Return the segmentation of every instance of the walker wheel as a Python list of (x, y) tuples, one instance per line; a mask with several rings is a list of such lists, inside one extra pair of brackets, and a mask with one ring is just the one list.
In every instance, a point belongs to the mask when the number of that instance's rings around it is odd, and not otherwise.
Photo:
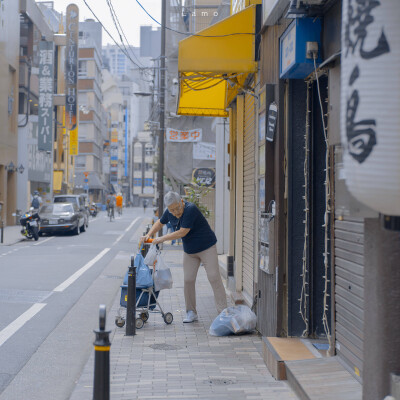
[(169, 325), (170, 324), (173, 322), (173, 317), (172, 313), (169, 312), (164, 315), (164, 322)]
[(136, 318), (135, 323), (135, 325), (137, 329), (141, 329), (144, 325), (144, 321), (140, 318)]
[(142, 312), (140, 315), (140, 317), (144, 322), (148, 322), (147, 321), (149, 318), (149, 314), (146, 310), (146, 312)]
[(125, 321), (124, 319), (120, 317), (116, 317), (115, 319), (115, 323), (117, 327), (121, 328), (125, 325)]

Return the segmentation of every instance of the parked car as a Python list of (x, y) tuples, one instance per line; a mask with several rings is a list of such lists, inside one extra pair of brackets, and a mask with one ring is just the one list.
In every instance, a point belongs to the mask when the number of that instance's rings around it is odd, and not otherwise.
[(73, 195), (69, 194), (67, 195), (58, 195), (54, 196), (54, 200), (52, 201), (55, 203), (69, 203), (76, 204), (81, 212), (83, 213), (85, 221), (85, 227), (88, 228), (89, 224), (89, 209), (86, 203), (85, 199), (85, 195)]
[(77, 235), (86, 230), (85, 219), (83, 212), (79, 208), (76, 203), (50, 203), (41, 207), (39, 213), (41, 220), (40, 229), (39, 234), (48, 233), (56, 233), (73, 231), (72, 232)]

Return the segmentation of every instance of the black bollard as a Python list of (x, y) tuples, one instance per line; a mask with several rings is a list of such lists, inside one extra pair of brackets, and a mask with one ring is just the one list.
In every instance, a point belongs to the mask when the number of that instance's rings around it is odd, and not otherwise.
[(127, 306), (126, 329), (126, 336), (132, 336), (136, 334), (136, 327), (135, 323), (136, 315), (136, 268), (134, 265), (134, 256), (131, 256), (131, 264), (128, 273), (128, 278), (127, 301)]
[(95, 354), (94, 379), (93, 394), (93, 400), (110, 400), (110, 359), (109, 355), (111, 342), (110, 344), (109, 337), (110, 331), (105, 331), (106, 321), (106, 305), (100, 305), (99, 310), (99, 330), (94, 330), (96, 337), (94, 344)]

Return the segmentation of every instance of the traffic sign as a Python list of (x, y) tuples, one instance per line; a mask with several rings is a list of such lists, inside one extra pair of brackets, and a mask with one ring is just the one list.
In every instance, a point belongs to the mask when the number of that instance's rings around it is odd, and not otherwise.
[(83, 188), (85, 189), (83, 190), (89, 190), (89, 185), (87, 184), (85, 184)]
[(89, 173), (90, 172), (83, 172), (83, 173), (86, 179), (88, 177)]
[(85, 183), (88, 183), (89, 181), (88, 177), (87, 179), (86, 177), (84, 180)]

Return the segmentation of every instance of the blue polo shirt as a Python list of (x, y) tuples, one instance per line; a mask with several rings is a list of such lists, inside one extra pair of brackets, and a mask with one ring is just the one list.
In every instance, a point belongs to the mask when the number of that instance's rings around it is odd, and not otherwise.
[(166, 209), (161, 217), (160, 222), (165, 225), (170, 222), (176, 232), (181, 228), (189, 228), (190, 230), (188, 234), (182, 238), (183, 245), (183, 249), (186, 253), (191, 254), (197, 253), (206, 250), (216, 244), (217, 240), (215, 235), (204, 216), (194, 203), (185, 202), (184, 212), (179, 219), (175, 217)]

